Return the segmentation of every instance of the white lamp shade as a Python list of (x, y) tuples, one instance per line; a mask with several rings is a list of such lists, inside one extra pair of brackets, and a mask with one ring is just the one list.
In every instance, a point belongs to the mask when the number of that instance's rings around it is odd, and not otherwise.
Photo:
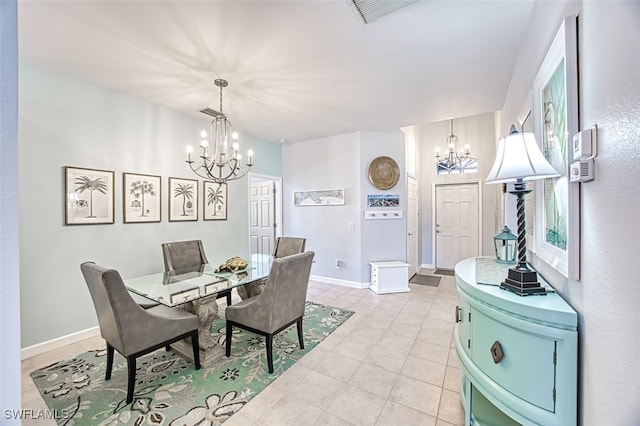
[(533, 134), (529, 132), (518, 133), (514, 132), (509, 135), (500, 139), (499, 142), (495, 161), (491, 170), (484, 183), (503, 183), (512, 182), (522, 179), (523, 181), (555, 177), (560, 175), (543, 156)]

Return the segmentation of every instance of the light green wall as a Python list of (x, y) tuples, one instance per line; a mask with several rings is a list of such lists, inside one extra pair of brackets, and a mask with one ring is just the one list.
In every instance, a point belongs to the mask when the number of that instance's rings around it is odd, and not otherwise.
[[(19, 192), (16, 184), (18, 177), (18, 131), (17, 127), (18, 77), (17, 60), (18, 56), (17, 5), (15, 0), (0, 1), (0, 172), (0, 377), (0, 400), (4, 409), (15, 409), (20, 408), (21, 397), (19, 315), (19, 269), (18, 230), (19, 226), (18, 203)], [(4, 425), (20, 425), (20, 419), (2, 419)]]
[[(210, 260), (241, 254), (248, 250), (248, 178), (229, 183), (228, 221), (202, 221), (202, 211), (197, 222), (168, 222), (168, 177), (195, 178), (184, 161), (186, 145), (197, 139), (200, 129), (208, 126), (207, 119), (183, 114), (74, 79), (55, 74), (21, 63), (19, 92), (20, 218), (21, 328), (22, 348), (98, 325), (94, 309), (79, 268), (81, 262), (90, 260), (119, 270), (123, 278), (161, 271), (163, 266), (160, 244), (166, 241), (202, 239)], [(71, 166), (113, 170), (115, 174), (115, 224), (64, 226), (64, 166)], [(122, 172), (162, 175), (162, 223), (124, 224), (122, 216)], [(281, 146), (245, 136), (241, 141), (242, 149), (254, 148), (256, 165), (252, 172), (281, 176)], [(198, 191), (202, 198), (202, 179)]]

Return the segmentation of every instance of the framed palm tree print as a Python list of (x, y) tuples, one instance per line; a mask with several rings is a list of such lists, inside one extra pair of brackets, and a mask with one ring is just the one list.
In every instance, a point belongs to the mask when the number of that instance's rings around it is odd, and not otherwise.
[(169, 186), (168, 190), (169, 202), (169, 221), (198, 221), (198, 181), (196, 180), (169, 177)]
[(204, 194), (203, 201), (203, 220), (227, 220), (227, 184), (220, 184), (213, 182), (205, 181), (203, 185)]
[(124, 172), (123, 175), (123, 219), (124, 223), (161, 222), (161, 176), (138, 174)]
[(114, 224), (114, 171), (65, 166), (65, 225), (91, 224)]

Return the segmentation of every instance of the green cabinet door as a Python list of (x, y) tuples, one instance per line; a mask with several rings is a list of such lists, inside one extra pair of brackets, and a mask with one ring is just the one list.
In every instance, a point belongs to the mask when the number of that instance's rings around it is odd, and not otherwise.
[[(554, 362), (556, 342), (552, 337), (535, 333), (535, 327), (527, 329), (526, 324), (519, 324), (517, 319), (513, 318), (509, 321), (499, 321), (499, 316), (494, 314), (490, 317), (478, 309), (472, 308), (471, 317), (471, 323), (473, 340), (471, 346), (472, 358), (477, 366), (494, 381), (507, 390), (520, 398), (548, 411), (554, 412), (555, 366)], [(502, 352), (502, 358), (497, 361), (495, 356)]]

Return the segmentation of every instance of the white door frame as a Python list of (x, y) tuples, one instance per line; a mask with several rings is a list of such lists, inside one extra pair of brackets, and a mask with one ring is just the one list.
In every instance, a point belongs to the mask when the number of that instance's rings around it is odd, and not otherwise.
[(436, 187), (460, 185), (476, 184), (478, 188), (478, 254), (482, 255), (482, 226), (483, 220), (482, 215), (483, 205), (481, 180), (480, 179), (466, 181), (447, 183), (432, 183), (432, 234), (432, 265), (437, 268), (436, 261), (436, 219)]
[[(420, 193), (418, 180), (416, 176), (410, 173), (407, 173), (407, 198), (409, 185), (408, 183), (410, 179), (414, 180), (416, 188), (416, 220), (415, 239), (417, 262), (415, 266), (416, 270), (414, 271), (409, 271), (410, 278), (413, 274), (412, 272), (419, 273), (421, 264), (420, 247)], [(412, 266), (410, 262), (412, 260), (409, 258), (410, 248), (409, 250), (410, 239), (408, 234), (409, 230), (409, 215), (413, 213), (409, 211), (408, 199), (407, 202), (407, 262)]]
[[(275, 211), (274, 218), (276, 227), (275, 232), (275, 238), (276, 238), (282, 235), (283, 220), (282, 183), (282, 177), (255, 173), (248, 173), (247, 186), (248, 205), (251, 206), (251, 185), (253, 180), (267, 180), (274, 181), (275, 189), (276, 193), (275, 198)], [(249, 250), (251, 250), (251, 216), (249, 213), (247, 225), (248, 233), (247, 238)]]

